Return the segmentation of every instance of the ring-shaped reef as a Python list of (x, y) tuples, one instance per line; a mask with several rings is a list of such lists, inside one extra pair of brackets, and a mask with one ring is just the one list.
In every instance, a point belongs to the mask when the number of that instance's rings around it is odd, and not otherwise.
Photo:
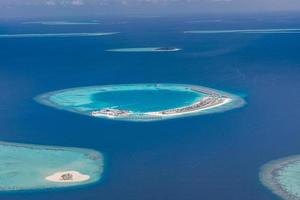
[(180, 48), (172, 47), (144, 47), (142, 48), (126, 48), (114, 49), (110, 49), (106, 51), (115, 52), (129, 52), (127, 53), (133, 52), (131, 53), (138, 52), (174, 52), (182, 50)]
[(270, 189), (273, 193), (277, 195), (286, 200), (300, 200), (300, 155), (296, 155), (280, 159), (269, 162), (262, 167), (260, 173), (260, 179), (263, 185)]
[(99, 180), (103, 171), (103, 158), (102, 154), (96, 151), (87, 149), (46, 146), (33, 145), (12, 143), (0, 142), (0, 192), (24, 191), (42, 189), (50, 189), (61, 188), (84, 185), (93, 183)]
[(213, 89), (200, 86), (179, 84), (129, 84), (125, 85), (112, 85), (84, 87), (74, 88), (56, 91), (40, 95), (35, 100), (43, 104), (57, 108), (90, 116), (109, 119), (132, 121), (153, 121), (204, 114), (226, 111), (235, 108), (240, 107), (244, 104), (244, 100), (239, 96)]

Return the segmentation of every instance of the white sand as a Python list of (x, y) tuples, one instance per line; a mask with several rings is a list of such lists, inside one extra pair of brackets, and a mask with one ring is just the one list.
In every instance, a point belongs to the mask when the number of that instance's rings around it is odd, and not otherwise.
[(214, 108), (219, 107), (226, 104), (231, 102), (233, 100), (230, 98), (223, 98), (222, 97), (223, 101), (222, 103), (211, 106), (205, 107), (206, 108), (201, 108), (186, 112), (173, 113), (163, 114), (162, 111), (158, 112), (148, 112), (144, 114), (147, 114), (148, 115), (164, 117), (173, 116), (186, 115), (188, 113), (196, 113), (201, 111), (208, 110)]
[[(51, 175), (46, 177), (45, 179), (49, 181), (54, 182), (68, 183), (81, 182), (86, 181), (90, 179), (90, 176), (83, 174), (77, 171), (65, 171), (61, 172), (57, 172)], [(63, 177), (61, 176), (68, 174), (72, 176), (73, 177), (67, 180), (63, 179)]]
[[(184, 112), (172, 113), (161, 113), (164, 111), (152, 112), (145, 112), (144, 114), (149, 116), (158, 117), (170, 117), (175, 116), (186, 115), (190, 113), (196, 113), (214, 108), (219, 107), (221, 106), (229, 103), (233, 101), (232, 100), (231, 98), (224, 97), (220, 98), (223, 100), (221, 103), (210, 106), (189, 111)], [(117, 115), (111, 115), (100, 113), (92, 112), (91, 115), (96, 117), (100, 117), (117, 118), (121, 116)], [(122, 115), (122, 117), (126, 116), (127, 115)], [(199, 102), (197, 102), (193, 104), (197, 104)], [(132, 113), (128, 113), (129, 116)], [(204, 97), (204, 99), (206, 98), (208, 97)], [(183, 106), (182, 108), (184, 108)]]

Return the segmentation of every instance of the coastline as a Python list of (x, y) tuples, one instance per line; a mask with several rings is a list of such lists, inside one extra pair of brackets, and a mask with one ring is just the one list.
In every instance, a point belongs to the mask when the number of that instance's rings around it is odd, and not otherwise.
[[(167, 116), (167, 117), (176, 116), (185, 115), (187, 113), (195, 113), (211, 109), (224, 105), (228, 103), (232, 102), (232, 99), (228, 98), (218, 98), (222, 101), (220, 103), (211, 105), (211, 106), (204, 107), (187, 111), (179, 112), (173, 112), (173, 110), (162, 111), (156, 112), (149, 112), (144, 114), (146, 114), (154, 116), (162, 116), (160, 117)], [(202, 102), (203, 101), (198, 101), (200, 102), (195, 103), (190, 106), (191, 107), (197, 106), (198, 104)], [(183, 110), (187, 109), (187, 107), (180, 107), (182, 108), (178, 108), (174, 109), (174, 110), (178, 109)], [(203, 99), (204, 101), (209, 97), (204, 97)], [(166, 112), (171, 112), (169, 113), (164, 113)]]

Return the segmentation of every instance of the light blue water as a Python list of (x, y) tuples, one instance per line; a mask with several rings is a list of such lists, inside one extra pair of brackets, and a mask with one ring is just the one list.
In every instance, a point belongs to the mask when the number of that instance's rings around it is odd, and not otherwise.
[(157, 111), (166, 110), (174, 108), (186, 106), (192, 104), (205, 95), (196, 94), (195, 92), (183, 91), (167, 90), (161, 89), (163, 90), (152, 90), (130, 91), (124, 91), (102, 92), (93, 95), (92, 98), (95, 102), (101, 103), (104, 107), (115, 108), (123, 110), (130, 110), (136, 112), (150, 112)]
[[(67, 187), (86, 184), (95, 182), (99, 180), (102, 174), (103, 168), (103, 159), (101, 154), (95, 151), (85, 149), (69, 148), (57, 147), (41, 146), (6, 143), (0, 143), (0, 191), (39, 189), (50, 189), (60, 187)], [(63, 172), (65, 171), (77, 171), (82, 174), (90, 176), (89, 180), (82, 182), (65, 183), (51, 182), (45, 179), (46, 177), (58, 172)]]

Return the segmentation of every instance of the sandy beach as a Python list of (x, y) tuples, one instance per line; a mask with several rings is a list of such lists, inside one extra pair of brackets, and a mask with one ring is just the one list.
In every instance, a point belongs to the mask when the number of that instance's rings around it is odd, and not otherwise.
[[(207, 110), (221, 106), (231, 102), (233, 100), (230, 98), (223, 97), (219, 99), (221, 100), (221, 103), (220, 103), (205, 107), (192, 110), (191, 110), (184, 112), (179, 112), (167, 113), (163, 113), (164, 111), (155, 112), (151, 112), (145, 113), (145, 114), (153, 116), (160, 116), (158, 117), (166, 116), (164, 117), (173, 116), (177, 116), (184, 115), (188, 113), (193, 113), (202, 111)], [(198, 104), (199, 102), (192, 104), (191, 107), (194, 105)], [(176, 108), (179, 109), (183, 109), (186, 107), (181, 107), (183, 108)]]
[(46, 177), (45, 179), (52, 182), (72, 183), (75, 182), (82, 182), (86, 181), (90, 179), (90, 176), (83, 174), (77, 171), (65, 171), (63, 172), (57, 172), (51, 175)]

